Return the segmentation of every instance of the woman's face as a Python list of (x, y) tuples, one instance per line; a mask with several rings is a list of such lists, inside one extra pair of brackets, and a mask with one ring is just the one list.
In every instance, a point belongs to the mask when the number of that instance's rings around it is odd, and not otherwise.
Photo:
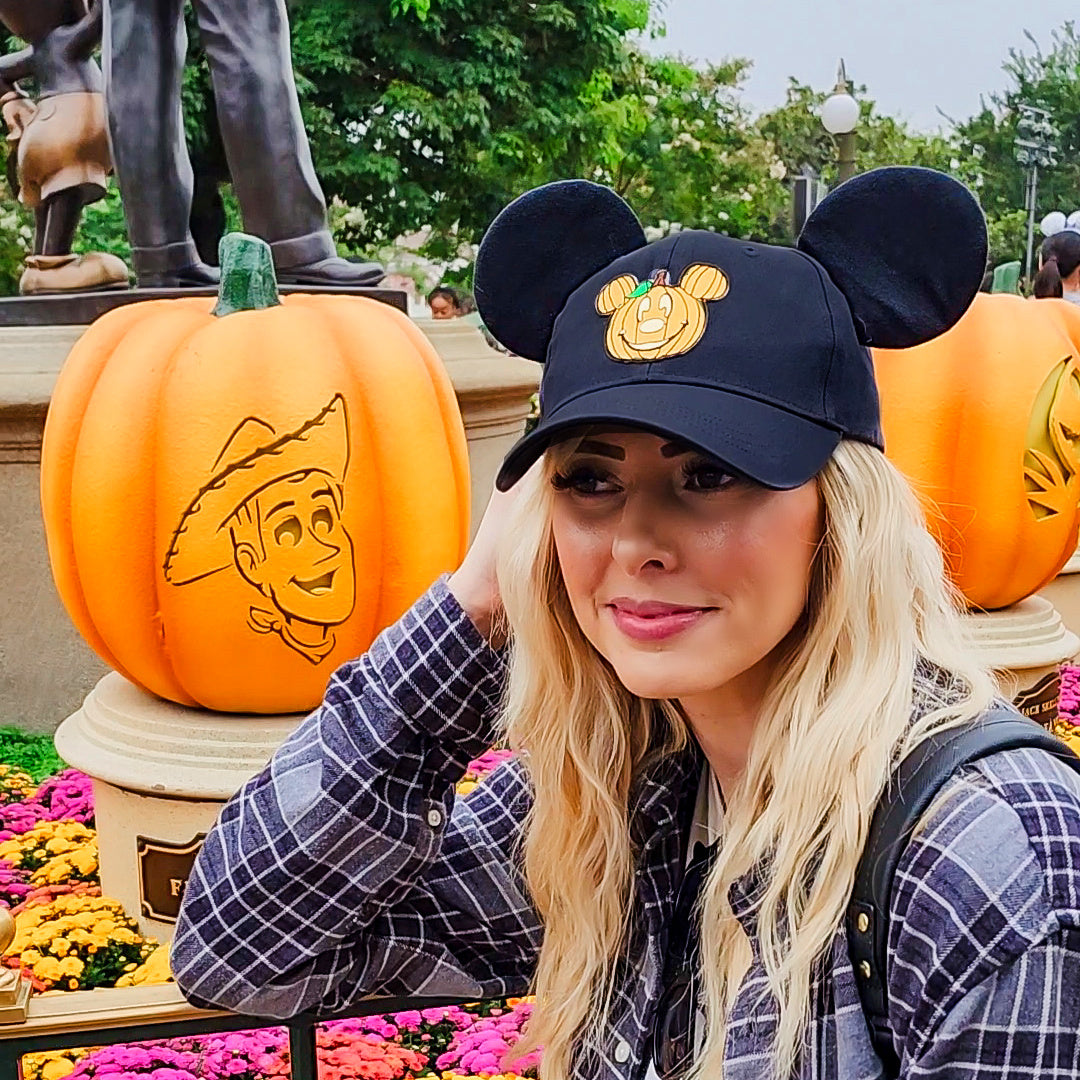
[(821, 500), (815, 480), (789, 491), (775, 491), (728, 473), (718, 461), (664, 437), (642, 432), (596, 431), (574, 438), (574, 449), (554, 474), (553, 536), (572, 609), (586, 637), (609, 663), (628, 690), (643, 698), (680, 700), (687, 708), (721, 704), (734, 690), (739, 700), (763, 692), (772, 673), (776, 650), (793, 629), (805, 607), (813, 559), (822, 534)]

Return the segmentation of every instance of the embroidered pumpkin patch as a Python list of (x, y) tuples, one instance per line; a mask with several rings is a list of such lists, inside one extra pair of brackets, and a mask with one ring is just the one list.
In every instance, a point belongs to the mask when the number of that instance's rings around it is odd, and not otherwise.
[(704, 264), (693, 264), (684, 271), (677, 285), (670, 284), (667, 269), (656, 269), (647, 280), (639, 282), (633, 275), (623, 274), (609, 282), (596, 297), (596, 308), (601, 315), (611, 315), (605, 339), (606, 350), (613, 359), (629, 362), (661, 360), (686, 353), (701, 339), (707, 324), (706, 301), (719, 300), (725, 296), (729, 287), (727, 275), (718, 268)]

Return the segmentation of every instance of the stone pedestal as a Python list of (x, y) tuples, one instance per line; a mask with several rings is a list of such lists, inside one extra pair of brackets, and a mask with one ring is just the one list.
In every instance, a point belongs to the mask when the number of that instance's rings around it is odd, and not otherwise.
[(1059, 665), (1073, 659), (1080, 650), (1080, 638), (1067, 628), (1051, 603), (1040, 595), (1035, 595), (999, 611), (970, 614), (965, 622), (969, 638), (979, 651), (987, 665), (1001, 673), (1003, 690), (1024, 714), (1048, 726), (1057, 717), (1060, 686)]
[[(0, 319), (0, 532), (5, 553), (0, 562), (0, 724), (15, 724), (27, 731), (51, 732), (79, 703), (108, 669), (78, 636), (58, 599), (49, 569), (38, 495), (41, 440), (46, 410), (59, 369), (85, 326), (4, 325)], [(472, 528), (477, 527), (501, 459), (523, 430), (530, 397), (538, 385), (540, 365), (501, 354), (488, 347), (478, 329), (460, 320), (440, 322), (428, 319), (417, 322), (444, 358), (456, 391), (466, 427), (472, 475)]]
[(111, 671), (89, 692), (82, 707), (60, 725), (55, 736), (58, 751), (64, 759), (93, 778), (102, 892), (120, 901), (145, 934), (164, 942), (171, 938), (183, 888), (199, 846), (226, 801), (243, 783), (262, 769), (277, 748), (301, 720), (301, 716), (248, 716), (200, 711), (161, 701)]
[(1077, 550), (1056, 577), (1039, 591), (1038, 595), (1050, 602), (1059, 613), (1067, 629), (1080, 637), (1080, 549)]
[(490, 348), (477, 328), (462, 319), (448, 320), (416, 320), (444, 361), (454, 387), (465, 424), (468, 442), (471, 479), (471, 528), (474, 535), (491, 492), (496, 474), (506, 453), (523, 433), (531, 396), (538, 388), (541, 365), (521, 358), (508, 356)]

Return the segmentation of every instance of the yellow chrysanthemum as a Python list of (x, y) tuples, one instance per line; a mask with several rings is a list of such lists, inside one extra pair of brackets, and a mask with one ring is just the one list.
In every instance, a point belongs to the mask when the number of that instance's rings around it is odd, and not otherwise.
[(84, 962), (78, 956), (68, 956), (61, 960), (59, 966), (61, 976), (78, 978), (82, 975), (85, 968)]
[(60, 1080), (74, 1071), (76, 1063), (65, 1057), (54, 1057), (42, 1065), (40, 1072), (41, 1080)]

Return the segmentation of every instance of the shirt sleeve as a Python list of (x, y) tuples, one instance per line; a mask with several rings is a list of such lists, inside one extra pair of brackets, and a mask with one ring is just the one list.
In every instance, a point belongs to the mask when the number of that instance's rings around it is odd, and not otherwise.
[(456, 800), (454, 788), (470, 761), (491, 745), (505, 668), (440, 580), (399, 622), (382, 633), (366, 654), (334, 674), (322, 704), (277, 751), (266, 768), (227, 803), (202, 847), (188, 882), (171, 951), (172, 970), (183, 993), (195, 1004), (282, 1018), (313, 1007), (336, 1009), (372, 992), (481, 996), (519, 992), (529, 980), (540, 934), (513, 853), (530, 797), (518, 763), (509, 762), (464, 800)]
[(902, 1078), (964, 1078), (968, 1080), (1013, 1080), (1022, 1077), (1049, 1080), (1080, 1075), (1080, 800), (1075, 774), (1041, 750), (1025, 749), (994, 754), (964, 772), (932, 810), (900, 860), (890, 905), (889, 1018)]
[(1070, 1080), (1080, 1075), (1080, 930), (1062, 928), (968, 991), (951, 1009), (920, 1053), (901, 1075), (912, 1080), (1046, 1080)]

